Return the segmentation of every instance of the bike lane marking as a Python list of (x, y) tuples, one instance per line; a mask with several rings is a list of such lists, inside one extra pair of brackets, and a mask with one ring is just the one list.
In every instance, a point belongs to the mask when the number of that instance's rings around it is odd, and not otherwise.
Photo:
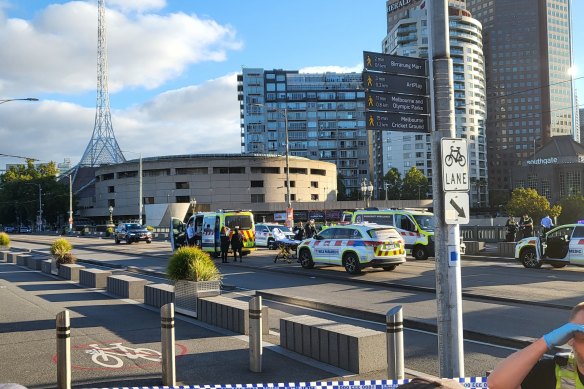
[[(100, 342), (76, 345), (71, 347), (71, 360), (77, 362), (70, 367), (76, 370), (127, 370), (140, 369), (158, 366), (161, 364), (161, 352), (145, 347), (131, 347), (132, 345), (124, 346), (124, 342), (118, 341), (113, 341), (109, 342)], [(176, 351), (175, 356), (180, 357), (186, 355), (188, 350), (186, 346), (175, 342)], [(52, 356), (52, 364), (57, 364), (57, 353)], [(129, 366), (124, 366), (124, 361), (133, 363)], [(95, 368), (93, 364), (99, 365)]]

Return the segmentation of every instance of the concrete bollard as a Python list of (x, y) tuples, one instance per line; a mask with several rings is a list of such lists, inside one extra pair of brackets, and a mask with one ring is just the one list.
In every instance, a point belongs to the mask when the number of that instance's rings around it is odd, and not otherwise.
[(71, 389), (71, 360), (70, 337), (70, 322), (69, 311), (65, 310), (57, 314), (56, 319), (57, 356), (57, 389)]
[(162, 382), (163, 386), (176, 386), (175, 346), (175, 326), (174, 303), (170, 303), (161, 307), (161, 336), (162, 358)]
[(404, 379), (404, 356), (403, 333), (403, 315), (402, 306), (400, 305), (389, 310), (386, 315), (386, 327), (387, 349), (387, 360), (388, 378), (393, 380)]
[(249, 303), (249, 345), (250, 371), (255, 372), (262, 372), (262, 355), (263, 351), (262, 346), (262, 296), (256, 296), (251, 299)]

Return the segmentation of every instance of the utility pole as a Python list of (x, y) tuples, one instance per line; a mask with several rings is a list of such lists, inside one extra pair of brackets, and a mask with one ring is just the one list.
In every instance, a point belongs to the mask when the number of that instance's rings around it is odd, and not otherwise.
[(431, 39), (429, 50), (431, 82), (432, 114), (434, 121), (432, 148), (434, 214), (436, 222), (435, 239), (437, 314), (439, 370), (440, 377), (464, 377), (464, 360), (462, 320), (460, 257), (460, 229), (458, 224), (445, 224), (445, 194), (442, 179), (442, 159), (441, 144), (442, 138), (455, 138), (455, 126), (453, 88), (453, 67), (450, 53), (448, 0), (434, 0), (426, 3), (429, 7), (428, 12), (429, 35)]

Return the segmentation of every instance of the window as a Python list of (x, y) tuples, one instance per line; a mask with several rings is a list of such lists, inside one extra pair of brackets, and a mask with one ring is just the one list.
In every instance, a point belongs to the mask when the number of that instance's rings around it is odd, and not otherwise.
[(278, 167), (251, 167), (251, 173), (260, 174), (279, 174), (280, 172), (280, 168)]
[(326, 170), (322, 169), (310, 169), (310, 173), (314, 175), (317, 175), (326, 176)]
[(190, 203), (190, 199), (189, 196), (176, 196), (176, 202), (179, 203)]
[(311, 181), (311, 188), (318, 188), (318, 181)]
[(196, 167), (192, 168), (176, 168), (175, 170), (175, 174), (178, 175), (193, 175), (204, 174), (208, 174), (208, 168), (206, 167)]
[(108, 193), (115, 193), (115, 187), (113, 186), (108, 186)]
[[(290, 185), (291, 189), (293, 187), (295, 187), (295, 181), (290, 181)], [(284, 185), (286, 188), (287, 184), (286, 186), (286, 181), (284, 181)]]
[(289, 170), (290, 174), (307, 174), (307, 169), (305, 168), (290, 168)]
[(115, 207), (115, 199), (108, 199), (108, 207)]
[(251, 203), (264, 203), (265, 201), (265, 195), (263, 194), (251, 194)]
[(143, 171), (143, 176), (146, 177), (166, 176), (169, 176), (170, 174), (170, 169), (155, 169), (153, 170), (147, 170)]
[(311, 194), (311, 200), (314, 201), (319, 201), (319, 195), (317, 194)]
[(154, 197), (144, 197), (143, 199), (143, 203), (146, 204), (154, 204)]
[(213, 174), (245, 174), (245, 167), (214, 167), (213, 170)]
[(129, 171), (125, 172), (119, 172), (118, 175), (118, 179), (126, 178), (137, 177), (138, 175), (138, 171)]
[(250, 187), (255, 188), (259, 188), (264, 187), (264, 181), (262, 180), (252, 180), (250, 183)]
[(175, 185), (175, 189), (189, 189), (189, 183), (187, 182), (176, 182)]

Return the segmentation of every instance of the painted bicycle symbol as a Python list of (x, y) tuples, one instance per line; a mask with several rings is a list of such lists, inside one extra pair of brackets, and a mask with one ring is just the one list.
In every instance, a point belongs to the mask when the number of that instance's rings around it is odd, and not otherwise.
[(466, 164), (466, 157), (461, 154), (460, 151), (461, 147), (450, 146), (450, 154), (447, 155), (444, 160), (445, 164), (450, 167), (454, 162), (458, 163), (463, 168)]
[(143, 348), (133, 348), (121, 345), (123, 343), (110, 343), (108, 347), (103, 347), (98, 344), (89, 344), (90, 349), (85, 351), (86, 353), (91, 355), (92, 361), (99, 365), (110, 368), (121, 368), (123, 364), (122, 356), (132, 360), (143, 359), (156, 362), (161, 362), (162, 357), (160, 352), (151, 349)]

